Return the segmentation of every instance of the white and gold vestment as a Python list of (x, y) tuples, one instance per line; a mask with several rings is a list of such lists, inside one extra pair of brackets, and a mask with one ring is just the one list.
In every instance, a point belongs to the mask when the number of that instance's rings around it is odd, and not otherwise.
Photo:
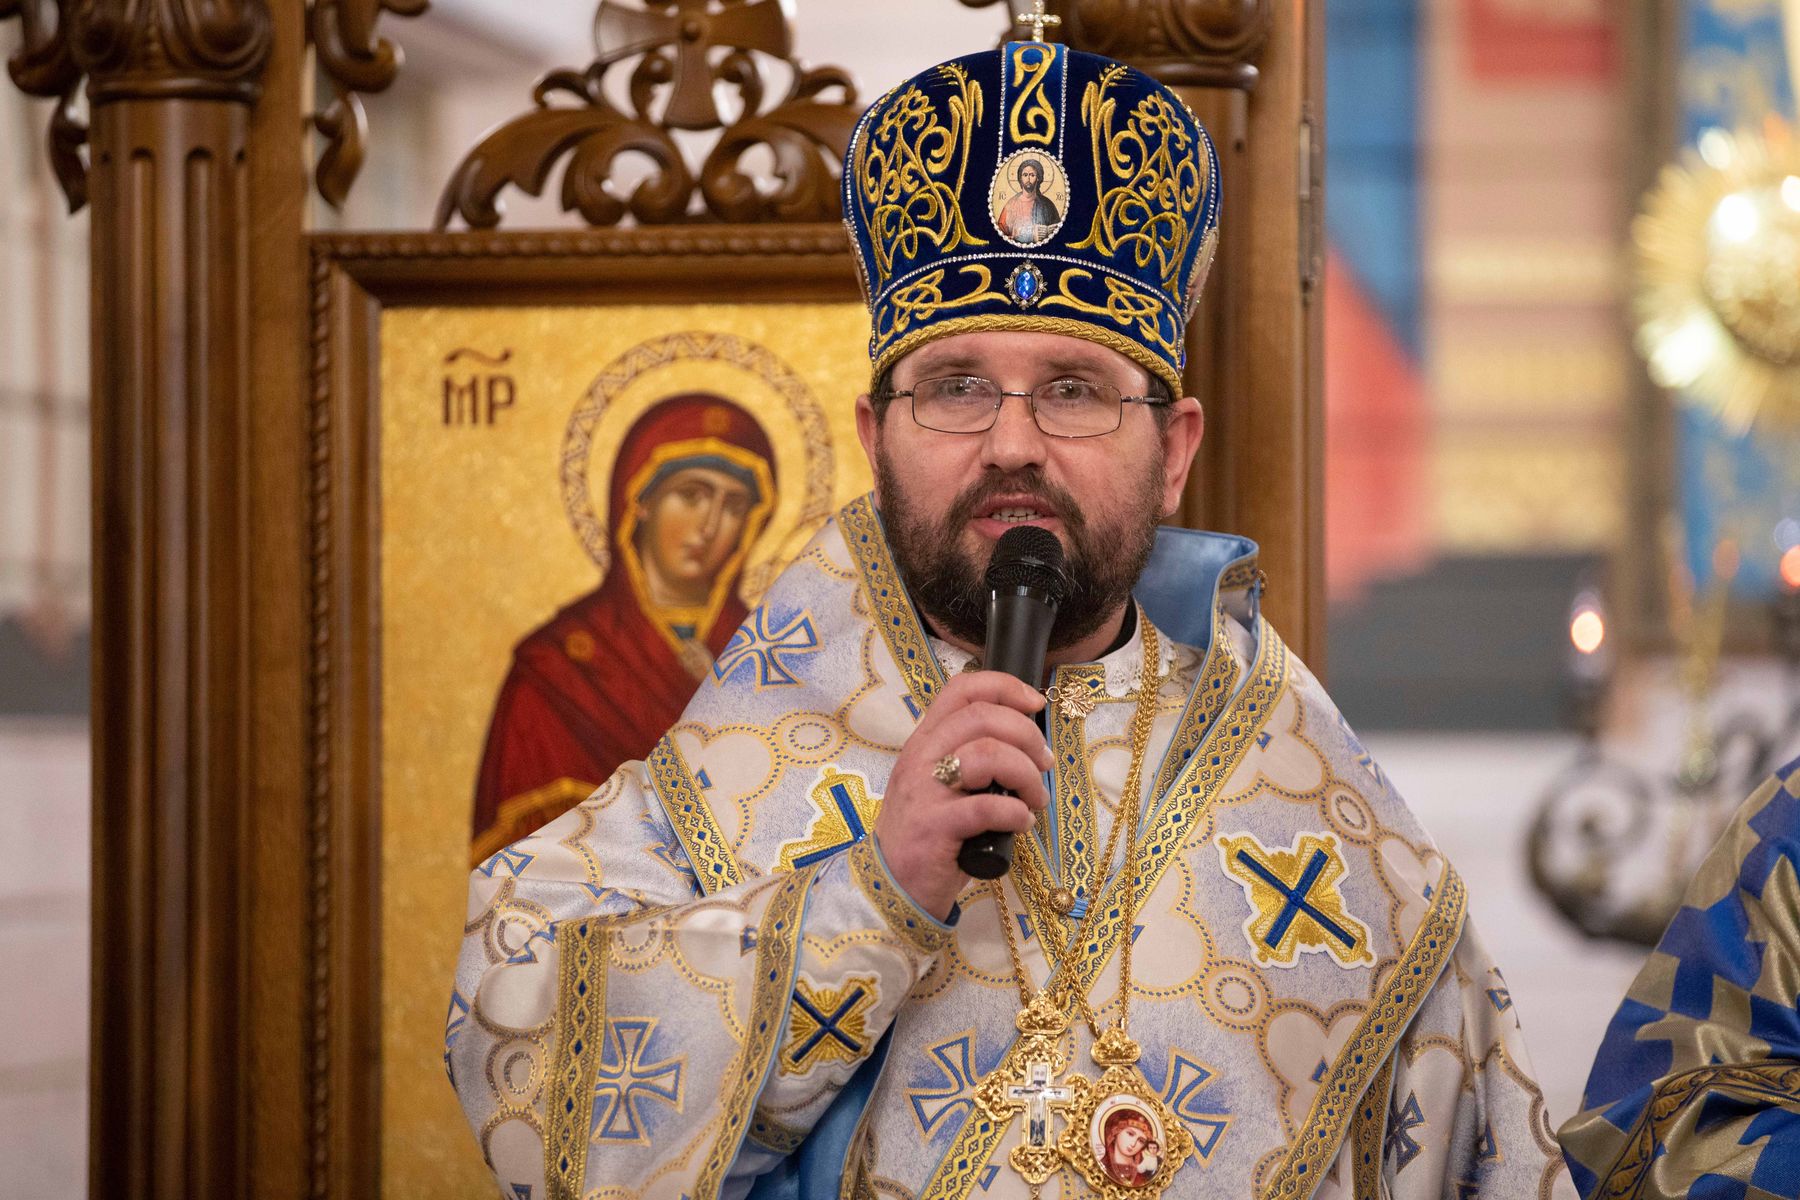
[[(870, 499), (848, 505), (768, 591), (648, 762), (629, 763), (582, 805), (477, 868), (447, 1037), (450, 1074), (506, 1197), (1027, 1196), (1030, 1186), (1008, 1164), (1027, 1119), (988, 1117), (974, 1097), (991, 1072), (1017, 1073), (1019, 993), (994, 902), (970, 890), (951, 926), (932, 920), (891, 881), (870, 832), (894, 757), (945, 678), (967, 657), (926, 636), (898, 579)], [(1135, 871), (1106, 870), (1100, 895), (1088, 894), (1127, 770), (1127, 730), (1143, 660), (1143, 629), (1099, 663), (1057, 668), (1055, 690), (1092, 699), (1049, 708), (1055, 804), (1017, 849), (1075, 895), (1071, 913), (1036, 912), (1005, 884), (1025, 972), (1084, 994), (1103, 1019), (1116, 1010), (1121, 939), (1134, 938), (1131, 1019), (1145, 1081), (1193, 1141), (1168, 1196), (1542, 1196), (1567, 1185), (1504, 981), (1467, 926), (1465, 889), (1310, 675), (1255, 612), (1254, 546), (1242, 539), (1166, 529), (1136, 594), (1158, 633), (1156, 711), (1145, 769)], [(1060, 1058), (1085, 1064), (1091, 1034), (1076, 1020)], [(1066, 1170), (1042, 1185), (1045, 1198), (1088, 1192)]]

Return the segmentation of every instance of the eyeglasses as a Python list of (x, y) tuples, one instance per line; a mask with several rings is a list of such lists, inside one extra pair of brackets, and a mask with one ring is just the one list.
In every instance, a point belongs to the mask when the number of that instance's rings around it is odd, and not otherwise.
[(925, 428), (946, 433), (982, 433), (992, 428), (1006, 396), (1025, 396), (1037, 427), (1048, 436), (1078, 438), (1107, 435), (1120, 427), (1124, 403), (1139, 403), (1154, 407), (1169, 406), (1174, 400), (1148, 396), (1124, 396), (1112, 385), (1073, 378), (1050, 381), (1027, 392), (1002, 390), (996, 382), (977, 376), (947, 376), (917, 381), (910, 389), (887, 392), (881, 399), (911, 398), (914, 422)]

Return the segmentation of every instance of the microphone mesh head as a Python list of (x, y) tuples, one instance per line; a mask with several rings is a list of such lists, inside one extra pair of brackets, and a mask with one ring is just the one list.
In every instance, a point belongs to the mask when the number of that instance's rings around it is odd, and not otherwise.
[(990, 591), (1005, 588), (1027, 587), (1043, 592), (1054, 604), (1060, 604), (1067, 596), (1069, 585), (1063, 548), (1055, 535), (1039, 526), (1023, 525), (1007, 531), (998, 541), (985, 575), (985, 582)]

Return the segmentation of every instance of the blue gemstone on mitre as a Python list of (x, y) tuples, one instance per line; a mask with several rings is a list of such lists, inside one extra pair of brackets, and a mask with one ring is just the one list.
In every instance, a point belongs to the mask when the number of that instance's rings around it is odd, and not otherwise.
[(1012, 297), (1019, 306), (1028, 307), (1037, 301), (1041, 294), (1044, 284), (1043, 276), (1034, 264), (1026, 263), (1018, 267), (1007, 280), (1007, 286)]

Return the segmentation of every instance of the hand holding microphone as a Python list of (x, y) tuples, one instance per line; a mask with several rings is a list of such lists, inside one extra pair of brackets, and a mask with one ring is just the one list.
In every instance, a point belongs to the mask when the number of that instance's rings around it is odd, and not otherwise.
[[(990, 593), (984, 668), (1013, 676), (1037, 691), (1042, 685), (1048, 645), (1058, 608), (1068, 592), (1063, 550), (1055, 535), (1038, 526), (1019, 526), (1000, 537), (984, 578)], [(1013, 832), (996, 829), (965, 840), (957, 862), (966, 873), (978, 879), (995, 879), (1012, 868)]]
[[(1060, 543), (1041, 527), (1022, 527), (1003, 536), (987, 575), (996, 593), (991, 605), (986, 666), (1017, 665), (1018, 671), (986, 670), (959, 674), (948, 680), (904, 745), (892, 771), (876, 827), (876, 840), (894, 880), (924, 909), (941, 919), (949, 913), (972, 871), (960, 862), (970, 841), (973, 866), (999, 875), (1010, 865), (1011, 835), (1028, 829), (1049, 800), (1043, 777), (1054, 759), (1034, 716), (1047, 704), (1035, 684), (1041, 673), (1055, 609), (1065, 592)], [(955, 759), (956, 787), (940, 777), (946, 758)]]

